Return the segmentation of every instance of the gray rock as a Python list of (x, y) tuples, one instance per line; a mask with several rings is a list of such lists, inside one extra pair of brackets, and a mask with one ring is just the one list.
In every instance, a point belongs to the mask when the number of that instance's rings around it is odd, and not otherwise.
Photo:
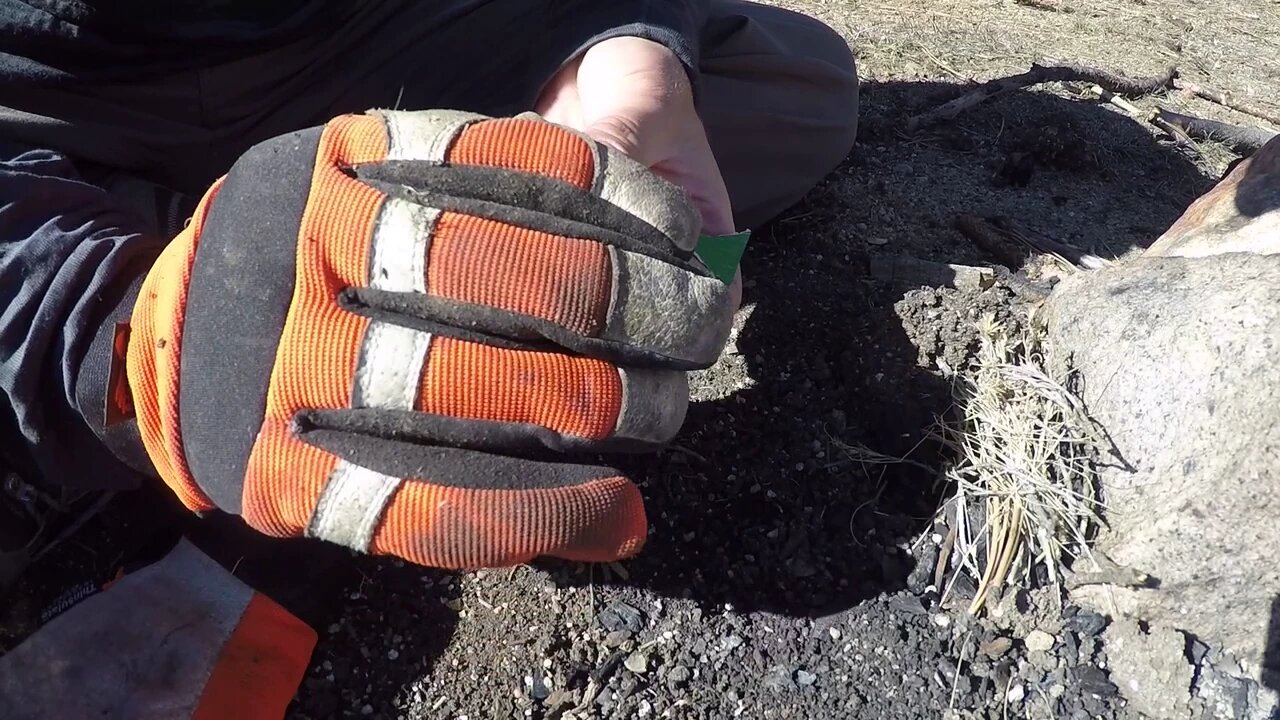
[(675, 686), (681, 686), (688, 682), (692, 676), (692, 671), (687, 666), (681, 665), (676, 665), (667, 672), (666, 678), (669, 683)]
[(608, 633), (603, 642), (606, 647), (613, 648), (619, 647), (631, 639), (632, 633), (627, 630), (616, 630)]
[(1233, 720), (1275, 720), (1275, 710), (1278, 704), (1277, 693), (1273, 688), (1260, 685), (1248, 678), (1240, 676), (1241, 672), (1237, 663), (1210, 651), (1205, 651), (1197, 670), (1194, 694), (1204, 705), (1203, 717), (1222, 718)]
[(1082, 695), (1088, 695), (1102, 697), (1110, 697), (1118, 694), (1118, 688), (1108, 677), (1106, 672), (1095, 666), (1090, 665), (1077, 668), (1071, 673), (1073, 679), (1076, 692)]
[(596, 617), (597, 624), (608, 632), (623, 631), (628, 631), (635, 634), (644, 628), (644, 616), (640, 610), (620, 600), (616, 600), (604, 608)]
[(1055, 640), (1054, 636), (1041, 630), (1036, 629), (1031, 631), (1024, 639), (1024, 643), (1029, 651), (1034, 652), (1048, 652), (1055, 645)]
[(1280, 205), (1280, 137), (1269, 142), (1251, 157), (1240, 163), (1208, 193), (1195, 201), (1188, 209), (1145, 253), (1149, 256), (1173, 257), (1199, 257), (1229, 253), (1276, 253), (1280, 237), (1280, 213), (1275, 211)]
[(627, 670), (637, 674), (642, 674), (646, 672), (648, 668), (648, 654), (637, 651), (629, 654), (623, 663)]
[(1095, 636), (1105, 628), (1107, 621), (1103, 615), (1086, 609), (1081, 609), (1073, 615), (1063, 620), (1063, 628), (1085, 636)]
[(1266, 653), (1272, 599), (1280, 593), (1280, 565), (1273, 560), (1280, 541), (1280, 417), (1280, 255), (1255, 256), (1240, 253), (1203, 257), (1148, 257), (1063, 279), (1046, 304), (1052, 370), (1061, 378), (1073, 366), (1082, 380), (1082, 397), (1092, 417), (1103, 419), (1106, 432), (1130, 470), (1115, 462), (1099, 471), (1108, 522), (1096, 546), (1117, 564), (1159, 579), (1159, 587), (1133, 587), (1126, 584), (1084, 584), (1071, 597), (1080, 604), (1181, 629), (1224, 646), (1257, 669)]
[(1183, 654), (1186, 642), (1182, 633), (1171, 629), (1154, 627), (1146, 634), (1142, 633), (1136, 622), (1129, 620), (1119, 620), (1108, 627), (1103, 636), (1111, 671), (1111, 678), (1121, 694), (1134, 709), (1156, 720), (1180, 720), (1190, 716), (1189, 703), (1191, 696), (1192, 669)]
[(802, 669), (796, 672), (796, 681), (799, 686), (812, 686), (817, 680), (817, 675)]
[(791, 669), (783, 665), (775, 665), (768, 670), (761, 679), (761, 686), (767, 689), (775, 691), (781, 691), (794, 688)]

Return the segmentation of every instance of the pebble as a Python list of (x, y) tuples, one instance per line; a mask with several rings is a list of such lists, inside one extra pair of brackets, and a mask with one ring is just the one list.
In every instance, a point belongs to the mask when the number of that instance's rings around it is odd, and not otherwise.
[(937, 626), (942, 627), (946, 627), (950, 625), (950, 618), (944, 614), (940, 613), (933, 616), (933, 621)]
[(839, 640), (841, 636), (841, 631), (837, 628), (833, 627), (828, 629), (828, 633), (832, 640)]
[(867, 238), (866, 242), (871, 245), (876, 246), (883, 246), (888, 244), (888, 239), (883, 237), (870, 237), (872, 238)]
[(1008, 652), (1010, 647), (1014, 646), (1014, 641), (1005, 637), (992, 638), (992, 641), (985, 644), (980, 649), (982, 653), (993, 660), (999, 659)]
[(1107, 621), (1105, 617), (1098, 613), (1081, 609), (1074, 615), (1064, 620), (1063, 627), (1084, 636), (1095, 636), (1105, 628)]
[(625, 630), (635, 633), (639, 632), (643, 627), (644, 619), (643, 613), (638, 609), (622, 601), (613, 601), (596, 616), (596, 622), (604, 629), (611, 632)]
[(682, 685), (688, 681), (692, 676), (692, 672), (687, 666), (681, 665), (675, 665), (667, 674), (667, 681), (676, 685)]
[(1020, 682), (1011, 686), (1006, 696), (1006, 699), (1009, 703), (1014, 704), (1021, 703), (1025, 696), (1025, 688)]
[(730, 651), (737, 648), (743, 644), (743, 639), (735, 633), (721, 638), (721, 649), (725, 651)]
[(616, 630), (608, 633), (604, 639), (604, 646), (612, 648), (616, 648), (624, 644), (632, 638), (632, 632), (625, 630)]
[(1081, 693), (1087, 695), (1096, 695), (1100, 697), (1107, 697), (1117, 694), (1117, 687), (1109, 679), (1106, 672), (1096, 667), (1085, 666), (1077, 668), (1073, 671), (1076, 684)]
[(360, 713), (365, 716), (372, 715), (375, 709), (369, 704), (364, 704), (360, 709)]
[(802, 686), (809, 686), (814, 684), (818, 677), (814, 674), (802, 669), (797, 671), (796, 676), (796, 682)]
[(630, 653), (624, 662), (624, 666), (630, 671), (637, 674), (642, 674), (647, 671), (648, 661), (648, 656), (638, 651)]
[(394, 649), (389, 650), (387, 654), (387, 658), (393, 661), (398, 659), (399, 655), (398, 650)]
[(1024, 640), (1024, 644), (1029, 651), (1036, 652), (1048, 652), (1055, 645), (1055, 639), (1053, 635), (1037, 629), (1030, 632)]
[(790, 671), (784, 665), (775, 665), (766, 672), (761, 681), (761, 685), (768, 689), (775, 690), (780, 690), (792, 687), (793, 683)]
[(1066, 689), (1064, 685), (1055, 683), (1048, 688), (1048, 695), (1055, 700), (1065, 694)]

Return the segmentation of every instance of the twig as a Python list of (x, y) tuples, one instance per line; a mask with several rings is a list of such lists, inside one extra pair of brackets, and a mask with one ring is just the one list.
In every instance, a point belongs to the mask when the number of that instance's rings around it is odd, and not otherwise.
[(1225, 92), (1203, 86), (1196, 83), (1175, 77), (1173, 86), (1177, 89), (1244, 114), (1250, 115), (1267, 121), (1276, 125), (1280, 125), (1280, 113), (1267, 110), (1246, 101), (1237, 99)]
[(1015, 0), (1015, 3), (1039, 10), (1066, 14), (1070, 14), (1075, 12), (1074, 8), (1064, 5), (1058, 5), (1040, 0)]
[(882, 283), (897, 287), (950, 287), (969, 290), (984, 290), (995, 284), (995, 274), (990, 268), (953, 264), (939, 263), (908, 256), (875, 254), (869, 258), (869, 275)]
[(961, 652), (956, 667), (956, 671), (952, 679), (953, 684), (950, 696), (948, 709), (954, 709), (958, 688), (960, 674), (964, 666), (966, 652), (969, 646), (968, 640), (972, 631), (970, 629), (965, 635), (961, 642)]
[(1020, 268), (1026, 260), (1026, 255), (1006, 237), (980, 217), (971, 213), (961, 213), (954, 218), (954, 226), (960, 232), (1003, 265), (1012, 269)]
[(1186, 115), (1161, 107), (1152, 118), (1153, 124), (1158, 124), (1169, 133), (1168, 127), (1175, 128), (1191, 138), (1220, 142), (1241, 155), (1251, 155), (1273, 138), (1277, 136), (1277, 132), (1260, 128), (1238, 126), (1213, 120)]
[(913, 116), (907, 120), (906, 130), (910, 132), (949, 119), (996, 96), (1033, 85), (1057, 81), (1081, 81), (1094, 83), (1116, 93), (1127, 95), (1147, 95), (1171, 88), (1177, 71), (1172, 66), (1160, 76), (1136, 78), (1092, 67), (1068, 63), (1050, 64), (1034, 63), (1028, 72), (989, 81), (966, 93), (932, 110)]
[(1053, 255), (1061, 261), (1075, 267), (1087, 269), (1099, 269), (1112, 265), (1111, 261), (1023, 228), (1010, 219), (1002, 217), (990, 218), (991, 223), (1006, 236), (1014, 239), (1038, 252)]
[(1088, 93), (1119, 108), (1136, 120), (1141, 121), (1145, 120), (1171, 137), (1177, 147), (1189, 149), (1199, 154), (1201, 150), (1192, 139), (1181, 129), (1163, 120), (1154, 112), (1144, 112), (1124, 98), (1094, 84), (1087, 89)]
[(944, 587), (947, 564), (955, 545), (957, 533), (957, 529), (953, 526), (949, 530), (947, 535), (941, 547), (939, 558), (934, 575), (934, 586), (940, 590)]

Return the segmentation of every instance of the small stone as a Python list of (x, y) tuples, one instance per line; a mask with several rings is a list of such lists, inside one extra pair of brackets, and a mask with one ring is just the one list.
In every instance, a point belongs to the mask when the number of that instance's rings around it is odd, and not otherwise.
[(389, 650), (387, 654), (387, 658), (392, 661), (397, 660), (399, 656), (399, 652), (395, 648)]
[(1084, 666), (1074, 670), (1073, 674), (1078, 691), (1086, 695), (1096, 695), (1100, 697), (1109, 697), (1117, 694), (1118, 690), (1116, 686), (1108, 677), (1107, 673), (1099, 668), (1092, 666)]
[(1012, 646), (1012, 641), (1009, 637), (998, 636), (980, 647), (980, 652), (993, 659), (997, 659), (1003, 656)]
[(1065, 686), (1059, 683), (1055, 683), (1049, 687), (1048, 694), (1051, 698), (1056, 699), (1062, 697), (1065, 693), (1066, 689)]
[(643, 629), (644, 623), (643, 613), (639, 609), (619, 600), (611, 603), (596, 616), (596, 622), (607, 631), (613, 631), (626, 630), (636, 634)]
[(645, 717), (652, 713), (652, 704), (647, 700), (642, 699), (638, 704), (637, 709), (637, 713), (638, 717)]
[(721, 649), (727, 652), (737, 648), (743, 644), (743, 638), (735, 634), (731, 634), (722, 638), (720, 643)]
[(1016, 704), (1021, 703), (1025, 696), (1025, 687), (1020, 683), (1016, 683), (1010, 687), (1006, 696), (1006, 700), (1011, 704)]
[(550, 691), (543, 676), (539, 673), (534, 673), (530, 678), (530, 697), (535, 700), (542, 701), (547, 699), (550, 695)]
[(636, 674), (644, 674), (648, 668), (648, 655), (637, 651), (628, 655), (624, 662), (624, 666), (630, 671)]
[(365, 716), (372, 715), (375, 709), (369, 704), (364, 704), (360, 709), (360, 713)]
[(341, 627), (338, 623), (332, 623), (328, 628), (328, 634), (335, 634), (340, 631)]
[(841, 636), (841, 632), (838, 628), (832, 627), (828, 629), (828, 633), (832, 640), (839, 640)]
[(802, 669), (797, 671), (796, 676), (796, 682), (801, 686), (811, 686), (817, 681), (817, 675)]
[(888, 239), (883, 237), (870, 237), (865, 241), (869, 244), (875, 246), (883, 246), (888, 244)]
[(935, 615), (934, 615), (932, 619), (935, 624), (940, 627), (948, 627), (950, 624), (950, 618), (944, 614), (940, 613)]
[(616, 630), (608, 633), (604, 639), (604, 645), (611, 648), (617, 648), (629, 641), (633, 634), (627, 630)]
[(1107, 621), (1105, 617), (1098, 613), (1082, 609), (1063, 621), (1063, 627), (1084, 636), (1095, 636), (1105, 628)]
[(1048, 652), (1054, 645), (1056, 640), (1053, 635), (1037, 629), (1030, 632), (1024, 639), (1024, 643), (1028, 650), (1034, 652)]
[(786, 666), (780, 665), (775, 665), (769, 669), (761, 679), (761, 685), (766, 688), (771, 690), (778, 691), (795, 687), (792, 678), (792, 674)]
[(667, 674), (667, 678), (668, 682), (676, 686), (680, 686), (688, 682), (692, 675), (692, 671), (687, 666), (681, 665), (675, 665)]

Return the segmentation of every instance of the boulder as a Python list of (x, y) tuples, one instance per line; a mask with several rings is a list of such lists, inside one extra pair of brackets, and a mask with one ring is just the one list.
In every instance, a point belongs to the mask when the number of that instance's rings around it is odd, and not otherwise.
[(1272, 141), (1199, 200), (1142, 256), (1105, 269), (1072, 275), (1057, 286), (1045, 307), (1051, 369), (1061, 375), (1069, 368), (1078, 373), (1080, 397), (1108, 434), (1120, 459), (1101, 468), (1100, 481), (1107, 523), (1096, 546), (1112, 561), (1150, 575), (1150, 588), (1086, 585), (1075, 590), (1076, 600), (1104, 612), (1137, 617), (1153, 627), (1181, 630), (1238, 660), (1242, 674), (1258, 683), (1272, 703), (1280, 654), (1280, 426), (1280, 142)]

